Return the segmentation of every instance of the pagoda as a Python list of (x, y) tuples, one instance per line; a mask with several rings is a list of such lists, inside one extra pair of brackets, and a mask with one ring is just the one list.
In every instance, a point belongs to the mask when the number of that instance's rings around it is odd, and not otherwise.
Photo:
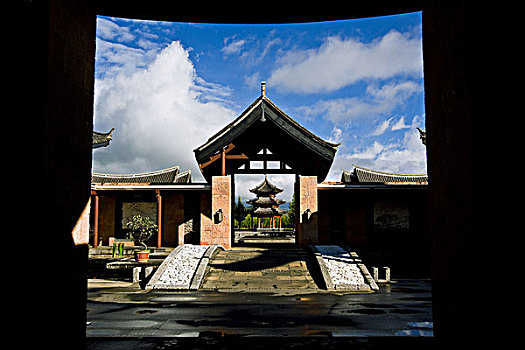
[(249, 190), (257, 196), (257, 198), (249, 200), (246, 202), (252, 205), (251, 211), (253, 216), (258, 218), (258, 228), (261, 228), (261, 218), (267, 217), (271, 218), (270, 223), (272, 229), (276, 228), (275, 219), (279, 217), (279, 229), (281, 226), (281, 216), (287, 213), (286, 210), (279, 208), (280, 205), (286, 203), (286, 201), (275, 198), (277, 194), (284, 191), (268, 181), (266, 174), (263, 182), (254, 188)]

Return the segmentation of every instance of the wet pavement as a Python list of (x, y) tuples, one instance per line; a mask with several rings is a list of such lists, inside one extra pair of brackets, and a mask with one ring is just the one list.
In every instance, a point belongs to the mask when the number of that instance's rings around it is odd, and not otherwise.
[(306, 294), (286, 292), (280, 293), (220, 292), (211, 291), (175, 292), (143, 291), (137, 284), (106, 282), (93, 282), (89, 284), (87, 309), (87, 337), (197, 337), (204, 334), (255, 336), (289, 336), (372, 337), (384, 336), (432, 337), (432, 313), (430, 281), (420, 280), (400, 280), (381, 287), (378, 292), (370, 294), (319, 292)]
[(418, 279), (393, 280), (388, 284), (382, 284), (376, 293), (359, 293), (328, 291), (318, 287), (319, 280), (308, 254), (299, 249), (282, 251), (259, 249), (232, 249), (229, 254), (219, 251), (211, 261), (201, 289), (197, 291), (180, 292), (141, 289), (139, 284), (123, 281), (90, 279), (88, 285), (87, 318), (87, 349), (226, 349), (240, 343), (255, 349), (267, 347), (286, 349), (312, 347), (330, 349), (342, 346), (359, 349), (394, 349), (398, 345), (408, 349), (430, 349), (433, 345), (431, 287), (430, 280)]

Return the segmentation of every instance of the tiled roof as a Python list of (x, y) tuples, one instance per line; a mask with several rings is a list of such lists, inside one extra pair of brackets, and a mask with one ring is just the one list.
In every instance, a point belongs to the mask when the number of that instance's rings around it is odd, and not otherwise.
[(263, 195), (266, 194), (276, 194), (282, 192), (283, 190), (277, 187), (273, 184), (268, 181), (267, 176), (265, 176), (265, 180), (260, 184), (254, 188), (249, 190), (250, 192)]
[(192, 171), (188, 170), (181, 173), (178, 173), (175, 178), (174, 183), (191, 183), (191, 172)]
[[(233, 145), (247, 160), (258, 161), (257, 151), (266, 147), (268, 141), (278, 152), (272, 151), (275, 157), (274, 161), (281, 161), (290, 160), (292, 164), (286, 164), (297, 172), (306, 174), (315, 175), (320, 179), (326, 178), (331, 166), (339, 144), (324, 140), (301, 125), (283, 111), (267, 97), (264, 88), (262, 94), (245, 111), (229, 124), (212, 136), (202, 145), (194, 149), (196, 159), (205, 178), (209, 181), (213, 175), (238, 173), (240, 162), (231, 160), (225, 162), (225, 169), (218, 165), (221, 153)], [(270, 140), (275, 136), (280, 140)], [(242, 169), (252, 173), (251, 169)]]
[(344, 183), (373, 183), (396, 184), (428, 184), (428, 178), (427, 174), (402, 174), (378, 171), (356, 166), (354, 164), (354, 168), (353, 173), (343, 169), (341, 180)]
[(102, 183), (107, 184), (124, 183), (128, 184), (133, 183), (145, 183), (147, 184), (152, 183), (161, 184), (184, 183), (191, 183), (191, 170), (179, 173), (179, 166), (175, 166), (170, 168), (155, 171), (151, 172), (131, 174), (114, 174), (92, 173), (92, 183)]
[(260, 207), (252, 211), (254, 212), (252, 214), (252, 215), (257, 217), (270, 216), (279, 216), (284, 214), (288, 212), (287, 211), (283, 209), (274, 207)]
[(420, 135), (420, 139), (421, 139), (423, 144), (426, 146), (426, 131), (424, 131), (419, 128), (416, 129), (419, 131)]
[(267, 206), (280, 205), (286, 203), (286, 201), (278, 199), (274, 197), (257, 197), (259, 198), (252, 199), (247, 201), (247, 203), (257, 206)]
[(112, 139), (112, 133), (115, 129), (113, 127), (109, 132), (105, 133), (98, 132), (93, 130), (93, 134), (92, 138), (93, 138), (92, 144), (93, 144), (92, 148), (96, 148), (108, 146), (110, 142)]

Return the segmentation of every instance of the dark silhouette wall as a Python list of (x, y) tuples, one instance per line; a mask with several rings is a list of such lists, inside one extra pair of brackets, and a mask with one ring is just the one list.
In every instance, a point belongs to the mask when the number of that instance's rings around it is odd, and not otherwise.
[[(71, 231), (90, 194), (91, 146), (93, 108), (96, 14), (157, 20), (246, 23), (333, 20), (392, 14), (423, 10), (423, 32), (429, 184), (429, 227), (433, 257), (433, 277), (434, 333), (437, 341), (447, 344), (460, 334), (463, 341), (468, 341), (474, 336), (477, 316), (473, 298), (467, 298), (473, 290), (479, 223), (482, 218), (478, 203), (472, 199), (483, 190), (473, 184), (473, 174), (480, 169), (480, 153), (483, 149), (478, 127), (484, 118), (474, 117), (476, 106), (486, 102), (474, 93), (481, 80), (470, 64), (480, 57), (485, 48), (475, 40), (476, 32), (483, 27), (473, 5), (464, 1), (390, 1), (352, 2), (330, 7), (297, 5), (284, 8), (266, 2), (262, 9), (259, 3), (253, 11), (246, 2), (239, 6), (220, 2), (184, 9), (179, 2), (161, 1), (19, 0), (13, 17), (22, 21), (15, 29), (20, 37), (16, 44), (17, 54), (13, 71), (19, 74), (12, 89), (18, 95), (8, 104), (17, 106), (17, 141), (22, 140), (26, 149), (17, 159), (21, 160), (17, 180), (31, 186), (27, 194), (18, 194), (17, 208), (28, 209), (28, 203), (36, 207), (24, 211), (26, 218), (18, 235), (31, 243), (32, 253), (39, 263), (32, 266), (24, 315), (32, 315), (30, 321), (36, 325), (32, 338), (40, 345), (63, 344), (71, 348), (80, 348), (85, 334), (86, 306), (86, 271), (87, 247), (73, 245)], [(50, 249), (59, 255), (49, 258), (44, 257)], [(37, 197), (37, 203), (27, 200)]]

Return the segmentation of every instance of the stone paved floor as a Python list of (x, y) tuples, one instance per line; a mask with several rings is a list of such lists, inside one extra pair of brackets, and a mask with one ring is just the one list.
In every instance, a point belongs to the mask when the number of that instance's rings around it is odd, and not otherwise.
[(242, 248), (235, 248), (225, 251), (220, 250), (210, 262), (201, 289), (226, 290), (236, 291), (245, 290), (270, 291), (292, 289), (301, 289), (305, 291), (317, 291), (318, 287), (308, 268), (310, 256), (304, 249), (278, 249), (250, 248)]

